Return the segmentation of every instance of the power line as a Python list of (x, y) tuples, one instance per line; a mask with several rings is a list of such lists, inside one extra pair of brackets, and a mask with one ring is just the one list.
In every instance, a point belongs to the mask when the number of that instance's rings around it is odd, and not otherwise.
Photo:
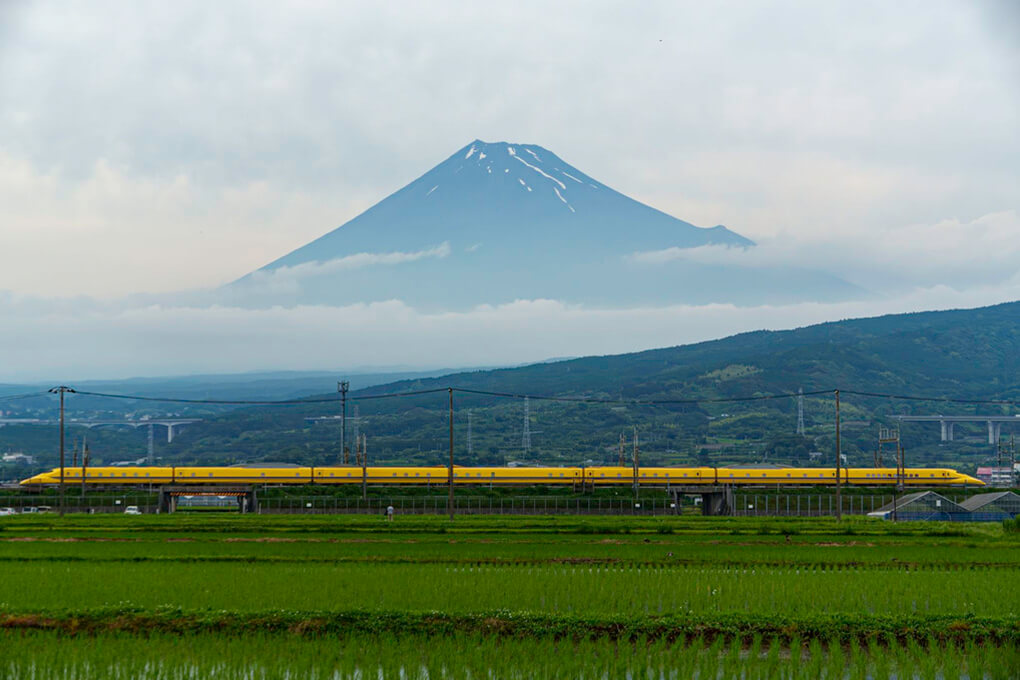
[[(712, 403), (733, 403), (763, 401), (833, 394), (835, 389), (825, 389), (772, 394), (680, 399), (614, 399), (593, 397), (540, 395), (518, 392), (504, 392), (458, 387), (443, 387), (420, 390), (369, 395), (349, 396), (349, 401), (365, 401), (419, 396), (452, 391), (467, 394), (493, 397), (547, 401), (615, 405), (692, 405)], [(138, 395), (129, 395), (77, 390), (68, 387), (67, 394), (114, 399), (184, 404), (274, 406), (331, 403), (341, 402), (341, 397), (312, 398), (279, 400), (194, 399)], [(975, 399), (898, 394), (846, 389), (840, 389), (841, 394), (873, 398), (950, 403), (1001, 405), (1013, 406), (1020, 405), (1020, 399)], [(14, 395), (0, 396), (0, 400), (15, 400), (47, 395), (46, 391)]]
[[(338, 403), (342, 401), (342, 397), (317, 398), (282, 400), (243, 400), (193, 399), (113, 394), (69, 389), (68, 392), (79, 395), (116, 399), (171, 403), (203, 404), (216, 405), (259, 405), (263, 406), (292, 405), (326, 403)], [(434, 388), (436, 389), (347, 397), (351, 401), (359, 401), (406, 397), (445, 392), (448, 388)]]
[(12, 395), (0, 396), (0, 401), (11, 400), (17, 400), (24, 399), (41, 396), (45, 396), (50, 393), (47, 391), (41, 391), (39, 392), (27, 393)]
[(608, 399), (588, 397), (553, 396), (489, 391), (464, 388), (453, 388), (454, 391), (479, 395), (507, 398), (568, 402), (608, 404), (613, 405), (689, 405), (705, 403), (727, 403), (772, 400), (796, 397), (801, 394), (810, 395), (832, 394), (834, 390), (821, 390), (799, 393), (784, 393), (769, 395), (754, 395), (734, 397), (686, 399)]
[(1016, 405), (1020, 404), (1020, 399), (971, 399), (944, 397), (937, 397), (913, 395), (903, 395), (884, 393), (869, 392), (850, 390), (840, 390), (841, 393), (867, 397), (919, 401), (973, 404), (1006, 405)]

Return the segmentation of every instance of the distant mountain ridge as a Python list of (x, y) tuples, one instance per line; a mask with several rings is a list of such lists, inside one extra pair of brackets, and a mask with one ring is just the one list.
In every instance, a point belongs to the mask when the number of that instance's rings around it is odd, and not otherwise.
[(417, 179), (338, 228), (247, 275), (226, 289), (244, 304), (352, 303), (396, 298), (417, 306), (448, 308), (543, 298), (598, 305), (618, 305), (719, 302), (754, 303), (860, 298), (862, 291), (832, 275), (797, 269), (738, 268), (685, 261), (654, 263), (634, 261), (633, 254), (708, 246), (747, 248), (755, 243), (721, 225), (703, 229), (620, 194), (539, 145), (475, 140)]

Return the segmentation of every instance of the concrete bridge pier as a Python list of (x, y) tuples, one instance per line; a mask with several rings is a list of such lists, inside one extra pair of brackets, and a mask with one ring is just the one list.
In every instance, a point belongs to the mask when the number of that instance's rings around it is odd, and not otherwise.
[(988, 443), (993, 445), (998, 444), (1000, 438), (1001, 426), (1001, 422), (991, 421), (987, 421), (988, 431)]
[(689, 486), (676, 486), (668, 488), (668, 492), (672, 497), (678, 513), (681, 506), (680, 499), (684, 496), (699, 496), (702, 501), (701, 506), (702, 514), (706, 516), (724, 516), (733, 515), (735, 510), (735, 500), (732, 486), (725, 485), (707, 487)]
[(941, 441), (945, 442), (948, 441), (954, 441), (954, 429), (955, 423), (949, 421), (941, 420)]

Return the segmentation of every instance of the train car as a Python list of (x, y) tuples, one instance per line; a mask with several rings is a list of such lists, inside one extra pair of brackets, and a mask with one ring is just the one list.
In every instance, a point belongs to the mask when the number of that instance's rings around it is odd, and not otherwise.
[[(639, 467), (639, 483), (643, 485), (673, 485), (713, 483), (715, 468), (707, 467)], [(585, 478), (588, 483), (597, 486), (632, 485), (634, 480), (633, 467), (627, 466), (598, 466), (585, 468)]]
[[(445, 466), (370, 466), (366, 468), (351, 466), (245, 466), (186, 466), (68, 467), (64, 468), (64, 483), (70, 485), (84, 483), (90, 486), (140, 486), (160, 484), (266, 484), (279, 485), (324, 484), (423, 485), (449, 483), (448, 470)], [(640, 467), (637, 481), (643, 486), (692, 485), (777, 486), (815, 486), (836, 484), (835, 468), (740, 467)], [(564, 467), (466, 467), (454, 466), (454, 485), (507, 485), (511, 486), (568, 485), (614, 486), (634, 484), (634, 469), (626, 466)], [(900, 477), (895, 468), (841, 468), (840, 481), (845, 484), (863, 486), (890, 486), (901, 482), (908, 486), (984, 486), (979, 479), (944, 468), (907, 468)], [(56, 468), (21, 481), (24, 486), (59, 484), (60, 470)]]

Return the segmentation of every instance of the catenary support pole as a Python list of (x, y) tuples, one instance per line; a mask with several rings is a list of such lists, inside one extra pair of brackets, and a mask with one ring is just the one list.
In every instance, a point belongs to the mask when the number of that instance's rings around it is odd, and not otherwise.
[(341, 413), (341, 435), (340, 439), (341, 451), (341, 459), (343, 464), (346, 465), (349, 463), (349, 457), (346, 445), (346, 400), (349, 387), (349, 381), (344, 380), (337, 383), (337, 388), (341, 395), (342, 412)]
[(449, 480), (448, 511), (450, 520), (454, 520), (454, 420), (453, 387), (448, 388), (449, 410), (449, 468), (448, 472)]
[(367, 435), (363, 433), (361, 435), (361, 445), (362, 477), (362, 498), (367, 500)]
[(49, 390), (50, 392), (59, 394), (59, 462), (60, 466), (59, 471), (59, 502), (58, 511), (60, 516), (63, 516), (65, 509), (65, 501), (64, 497), (65, 491), (65, 393), (71, 389), (63, 385)]
[(840, 404), (840, 394), (838, 388), (835, 391), (835, 437), (836, 459), (836, 518), (839, 522), (842, 516), (841, 493), (841, 478), (842, 474), (841, 465), (841, 437)]

